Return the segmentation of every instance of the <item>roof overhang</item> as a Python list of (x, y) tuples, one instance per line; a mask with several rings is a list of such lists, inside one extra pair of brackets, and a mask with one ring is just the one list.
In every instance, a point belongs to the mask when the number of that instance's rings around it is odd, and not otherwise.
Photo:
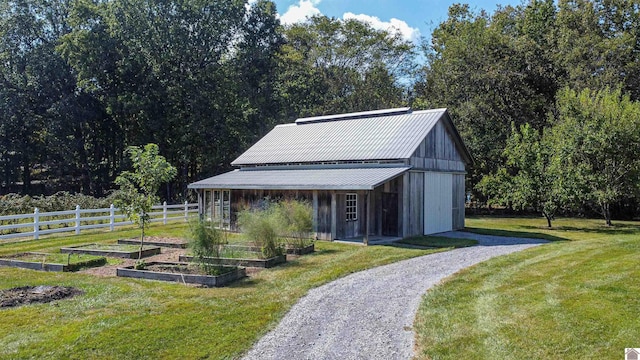
[(235, 189), (242, 190), (246, 189), (279, 190), (372, 190), (376, 187), (403, 174), (411, 168), (404, 166), (402, 167), (358, 168), (307, 169), (269, 170), (251, 170), (245, 169), (232, 171), (190, 184), (187, 188), (196, 189)]

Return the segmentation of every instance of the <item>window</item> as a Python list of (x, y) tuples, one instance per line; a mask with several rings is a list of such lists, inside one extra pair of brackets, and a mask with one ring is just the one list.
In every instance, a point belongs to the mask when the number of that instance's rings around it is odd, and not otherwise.
[(347, 193), (346, 196), (346, 221), (353, 221), (357, 220), (357, 194), (353, 193)]

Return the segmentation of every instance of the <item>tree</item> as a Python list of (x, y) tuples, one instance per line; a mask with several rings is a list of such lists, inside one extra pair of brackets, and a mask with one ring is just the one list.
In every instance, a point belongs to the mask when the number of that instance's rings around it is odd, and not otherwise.
[(608, 88), (598, 91), (586, 89), (579, 92), (566, 88), (558, 94), (556, 123), (552, 130), (555, 151), (554, 160), (559, 168), (563, 169), (562, 177), (566, 186), (576, 189), (579, 199), (591, 205), (602, 214), (607, 225), (611, 225), (611, 204), (622, 199), (632, 197), (640, 186), (640, 160), (637, 151), (640, 141), (640, 102), (632, 101), (629, 95), (623, 94), (621, 89), (612, 90)]
[(551, 164), (551, 159), (553, 152), (551, 145), (538, 131), (532, 128), (529, 124), (521, 125), (519, 131), (513, 124), (512, 133), (507, 142), (503, 155), (505, 159), (505, 167), (501, 168), (494, 174), (484, 177), (476, 187), (489, 198), (490, 203), (495, 203), (512, 206), (517, 209), (524, 210), (530, 208), (540, 213), (546, 218), (548, 227), (552, 227), (552, 221), (563, 197), (556, 169)]
[(500, 9), (491, 16), (484, 12), (473, 13), (467, 5), (452, 5), (449, 10), (449, 18), (434, 30), (430, 44), (422, 44), (428, 62), (421, 71), (421, 80), (415, 85), (414, 92), (418, 106), (427, 108), (446, 107), (450, 109), (457, 127), (477, 162), (470, 173), (471, 189), (484, 176), (495, 172), (503, 165), (502, 153), (510, 133), (510, 124), (518, 126), (528, 123), (536, 130), (541, 130), (546, 124), (546, 114), (553, 102), (555, 91), (553, 80), (554, 71), (545, 55), (547, 49), (545, 34), (553, 22), (554, 15), (552, 2), (548, 10), (549, 1), (541, 2), (534, 1), (526, 12), (519, 8), (507, 7)]
[(161, 184), (169, 181), (174, 178), (176, 174), (176, 170), (163, 156), (159, 155), (159, 149), (156, 144), (150, 143), (141, 148), (132, 146), (126, 150), (129, 155), (133, 166), (133, 171), (124, 171), (116, 178), (115, 182), (120, 188), (119, 198), (114, 203), (125, 213), (127, 218), (139, 226), (141, 230), (141, 242), (139, 254), (139, 259), (141, 258), (144, 241), (145, 232), (145, 228), (150, 220), (149, 215), (153, 205), (159, 201), (158, 192)]
[(399, 33), (375, 29), (368, 24), (354, 19), (340, 20), (323, 16), (314, 16), (304, 23), (291, 25), (284, 30), (285, 40), (280, 57), (280, 77), (278, 87), (279, 93), (285, 105), (283, 118), (331, 114), (400, 106), (408, 100), (404, 97), (402, 80), (411, 79), (414, 72), (415, 62), (414, 46), (401, 38)]

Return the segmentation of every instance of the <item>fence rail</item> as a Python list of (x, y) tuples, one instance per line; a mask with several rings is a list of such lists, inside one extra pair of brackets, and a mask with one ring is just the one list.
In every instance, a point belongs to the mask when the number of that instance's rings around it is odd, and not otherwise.
[[(37, 240), (40, 235), (67, 232), (74, 232), (79, 235), (81, 230), (107, 228), (112, 232), (117, 226), (131, 225), (132, 221), (127, 221), (125, 215), (118, 213), (119, 209), (112, 204), (109, 208), (93, 209), (81, 209), (78, 204), (75, 210), (70, 210), (41, 213), (37, 207), (32, 214), (21, 214), (0, 216), (0, 240), (23, 237), (32, 237)], [(169, 205), (165, 203), (151, 207), (153, 211), (149, 213), (150, 222), (162, 222), (166, 225), (168, 221), (182, 220), (187, 221), (190, 217), (198, 213), (198, 203), (187, 203), (181, 204)]]

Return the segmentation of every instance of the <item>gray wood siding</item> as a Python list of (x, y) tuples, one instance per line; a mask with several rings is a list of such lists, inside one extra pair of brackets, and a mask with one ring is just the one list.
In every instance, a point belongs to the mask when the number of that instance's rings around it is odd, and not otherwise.
[(331, 240), (331, 193), (327, 191), (319, 191), (317, 196), (318, 202), (316, 216), (317, 218), (315, 226), (316, 237), (321, 240)]
[(456, 146), (452, 136), (441, 122), (438, 122), (428, 134), (409, 160), (409, 164), (416, 169), (437, 170), (457, 172), (461, 172), (465, 171), (465, 164)]
[(452, 200), (452, 223), (453, 229), (463, 229), (465, 220), (465, 176), (462, 174), (453, 174), (453, 184), (452, 189), (453, 193)]
[(408, 219), (408, 233), (403, 235), (406, 237), (411, 236), (422, 235), (424, 230), (424, 172), (409, 172), (409, 213), (407, 217)]

